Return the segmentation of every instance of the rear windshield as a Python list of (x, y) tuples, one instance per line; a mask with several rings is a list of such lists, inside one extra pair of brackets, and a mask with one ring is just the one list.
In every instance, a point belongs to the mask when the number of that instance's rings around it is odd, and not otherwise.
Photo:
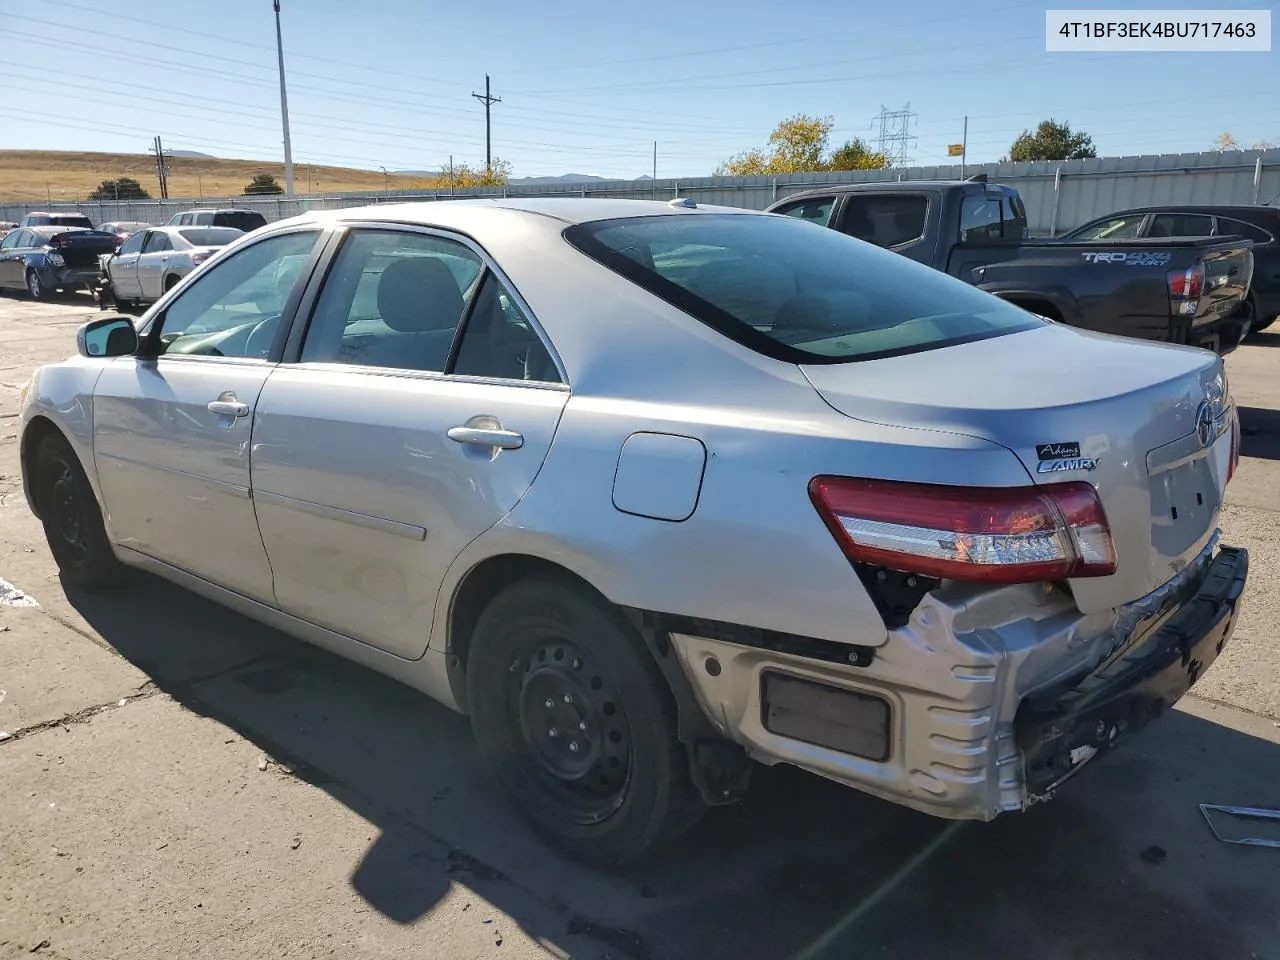
[(181, 229), (177, 231), (184, 239), (196, 246), (224, 246), (243, 234), (242, 231), (237, 229), (224, 227), (193, 227)]
[(786, 216), (710, 214), (668, 215), (590, 222), (567, 228), (565, 238), (585, 254), (736, 341), (765, 355), (796, 363), (835, 363), (899, 355), (979, 340), (1035, 328), (1047, 322), (948, 275), (836, 231)]
[(42, 223), (51, 225), (66, 226), (77, 226), (92, 229), (93, 227), (92, 221), (88, 217), (69, 215), (55, 215), (48, 218), (42, 219)]
[(221, 211), (214, 214), (213, 223), (218, 226), (232, 227), (245, 232), (252, 231), (266, 224), (265, 217), (260, 213), (249, 211)]

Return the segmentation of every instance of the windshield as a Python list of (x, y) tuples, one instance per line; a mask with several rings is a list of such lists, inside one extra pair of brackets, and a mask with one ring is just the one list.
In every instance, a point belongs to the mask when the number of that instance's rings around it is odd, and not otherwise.
[(911, 353), (1023, 331), (1046, 323), (1025, 311), (940, 272), (841, 233), (789, 217), (708, 213), (697, 215), (670, 215), (591, 222), (567, 228), (565, 238), (582, 252), (734, 340), (768, 356), (797, 363), (838, 363)]
[(234, 228), (218, 227), (194, 227), (181, 229), (177, 232), (186, 240), (192, 244), (198, 246), (216, 247), (225, 245), (242, 235), (243, 231)]

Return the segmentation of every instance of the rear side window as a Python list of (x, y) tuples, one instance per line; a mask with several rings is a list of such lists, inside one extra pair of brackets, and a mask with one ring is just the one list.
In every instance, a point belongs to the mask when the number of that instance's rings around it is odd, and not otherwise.
[(848, 196), (837, 228), (842, 232), (882, 247), (895, 247), (923, 237), (928, 207), (928, 198), (920, 195), (879, 195), (869, 194)]
[(254, 230), (266, 224), (265, 217), (261, 214), (250, 211), (225, 211), (211, 215), (210, 220), (200, 219), (200, 224), (209, 223), (217, 226), (234, 228), (247, 232)]
[(999, 194), (969, 194), (962, 199), (959, 235), (960, 242), (979, 242), (1002, 239), (1002, 234), (1001, 198)]
[(1205, 215), (1183, 214), (1159, 214), (1153, 217), (1147, 235), (1151, 237), (1204, 237), (1211, 236), (1213, 231), (1213, 217)]
[(1241, 221), (1222, 218), (1218, 218), (1217, 234), (1221, 236), (1241, 236), (1260, 244), (1271, 242), (1274, 238), (1271, 234), (1259, 227)]
[(799, 219), (826, 226), (834, 203), (834, 197), (822, 197), (820, 198), (809, 198), (779, 207), (772, 212), (794, 217)]
[(590, 222), (568, 227), (563, 236), (581, 252), (735, 341), (768, 356), (795, 363), (835, 363), (911, 353), (1032, 329), (1046, 322), (954, 278), (889, 251), (877, 249), (834, 230), (818, 230), (788, 217), (708, 213), (666, 215)]
[(1083, 241), (1114, 239), (1136, 238), (1146, 216), (1142, 213), (1113, 217), (1079, 229), (1069, 235), (1068, 239)]

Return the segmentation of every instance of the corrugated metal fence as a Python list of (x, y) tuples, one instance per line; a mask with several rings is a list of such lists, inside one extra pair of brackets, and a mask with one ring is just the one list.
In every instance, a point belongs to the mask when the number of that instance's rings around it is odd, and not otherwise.
[[(985, 173), (990, 180), (1015, 185), (1024, 199), (1032, 232), (1049, 236), (1116, 209), (1159, 204), (1249, 204), (1280, 200), (1280, 151), (1207, 152), (1028, 163), (995, 163), (965, 167), (964, 176)], [(30, 210), (78, 210), (99, 223), (118, 219), (163, 224), (177, 211), (221, 205), (258, 209), (270, 222), (313, 209), (334, 209), (382, 202), (420, 200), (431, 201), (480, 196), (580, 196), (649, 199), (687, 196), (704, 203), (760, 209), (790, 194), (824, 185), (885, 180), (954, 179), (963, 175), (959, 165), (882, 170), (751, 177), (615, 181), (457, 190), (424, 190), (389, 193), (368, 192), (286, 197), (244, 197), (116, 202), (86, 201), (72, 204), (0, 203), (0, 220), (18, 220)]]

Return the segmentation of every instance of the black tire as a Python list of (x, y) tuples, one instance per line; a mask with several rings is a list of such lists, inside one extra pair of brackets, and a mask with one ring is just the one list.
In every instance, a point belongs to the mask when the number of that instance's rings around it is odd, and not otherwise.
[(49, 292), (40, 279), (37, 271), (29, 268), (26, 272), (25, 278), (28, 295), (35, 301), (47, 300), (49, 296)]
[(93, 490), (70, 444), (59, 434), (49, 434), (41, 439), (37, 452), (36, 496), (47, 541), (65, 583), (88, 590), (104, 587), (118, 580), (124, 568), (113, 552), (105, 531), (102, 514)]
[(643, 642), (617, 612), (589, 592), (565, 580), (538, 575), (507, 587), (490, 602), (476, 624), (468, 660), (468, 696), (473, 730), (488, 765), (532, 827), (551, 844), (573, 858), (599, 865), (621, 865), (677, 837), (696, 822), (706, 808), (689, 778), (687, 752), (676, 736), (676, 710), (673, 698)]
[(167, 293), (175, 287), (179, 283), (181, 278), (175, 275), (171, 275), (165, 278), (163, 289), (164, 293)]
[(1264, 321), (1255, 321), (1254, 325), (1251, 327), (1250, 334), (1266, 330), (1272, 326), (1280, 317), (1274, 316)]

